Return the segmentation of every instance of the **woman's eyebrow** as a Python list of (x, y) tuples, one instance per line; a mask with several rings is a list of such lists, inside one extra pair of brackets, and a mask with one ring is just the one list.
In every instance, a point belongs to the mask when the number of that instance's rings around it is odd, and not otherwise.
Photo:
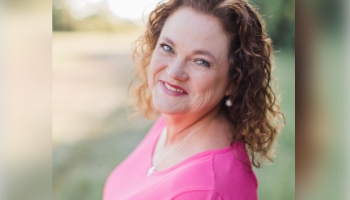
[(217, 60), (215, 56), (210, 52), (205, 50), (197, 50), (193, 51), (193, 54), (205, 55), (210, 57), (214, 60)]
[[(194, 49), (193, 54), (204, 55), (208, 56), (215, 61), (218, 59), (209, 51), (205, 50), (202, 50), (198, 49), (200, 50), (195, 50)], [(166, 41), (168, 43), (173, 47), (176, 47), (175, 43), (169, 38), (169, 37), (165, 36), (160, 39), (162, 39)]]
[(161, 38), (164, 40), (172, 46), (175, 47), (176, 45), (175, 44), (169, 37), (165, 36)]

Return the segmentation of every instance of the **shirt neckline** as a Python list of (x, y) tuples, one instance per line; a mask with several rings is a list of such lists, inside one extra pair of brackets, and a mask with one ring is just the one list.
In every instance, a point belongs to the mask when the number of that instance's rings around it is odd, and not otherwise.
[[(232, 148), (236, 143), (236, 142), (231, 145), (223, 148), (218, 149), (208, 150), (198, 153), (187, 158), (166, 169), (159, 171), (155, 169), (152, 174), (151, 177), (157, 175), (161, 175), (169, 172), (173, 170), (190, 161), (203, 156), (218, 153), (224, 153), (232, 150)], [(159, 139), (165, 125), (165, 124), (157, 131), (157, 135), (152, 143), (152, 148), (151, 153), (148, 160), (149, 170), (152, 166), (153, 168), (153, 164), (152, 161), (156, 145)]]

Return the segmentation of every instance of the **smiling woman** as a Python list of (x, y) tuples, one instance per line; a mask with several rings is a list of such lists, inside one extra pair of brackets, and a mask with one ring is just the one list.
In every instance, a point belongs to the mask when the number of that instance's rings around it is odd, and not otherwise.
[[(175, 12), (167, 21), (163, 28), (156, 47), (155, 47), (150, 64), (148, 76), (148, 82), (149, 88), (152, 94), (153, 105), (158, 112), (173, 116), (186, 117), (186, 122), (196, 121), (204, 116), (210, 118), (215, 115), (219, 110), (221, 99), (230, 94), (228, 83), (229, 79), (228, 73), (229, 69), (229, 65), (226, 57), (228, 50), (228, 39), (219, 22), (216, 18), (195, 12), (189, 8), (184, 8)], [(217, 35), (223, 36), (213, 40)], [(180, 130), (185, 128), (177, 126)], [(176, 91), (181, 89), (183, 92)]]
[(104, 200), (119, 199), (217, 199), (252, 200), (257, 199), (257, 180), (251, 166), (259, 167), (263, 159), (272, 161), (270, 153), (284, 119), (283, 115), (279, 110), (279, 104), (271, 87), (272, 53), (271, 42), (265, 33), (263, 22), (256, 11), (245, 0), (213, 0), (207, 1), (185, 0), (171, 0), (166, 2), (161, 2), (150, 15), (145, 35), (139, 39), (134, 58), (139, 59), (137, 76), (139, 83), (134, 89), (139, 108), (146, 116), (161, 115), (144, 139), (128, 158), (113, 171), (106, 182), (104, 190)]

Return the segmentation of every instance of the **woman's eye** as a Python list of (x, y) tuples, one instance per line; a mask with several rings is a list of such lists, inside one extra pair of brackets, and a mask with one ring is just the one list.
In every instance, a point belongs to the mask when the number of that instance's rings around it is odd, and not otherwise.
[(167, 52), (173, 53), (173, 51), (171, 47), (165, 44), (160, 44), (163, 50), (165, 50)]
[(210, 63), (204, 60), (198, 60), (195, 62), (199, 65), (203, 66), (210, 67)]

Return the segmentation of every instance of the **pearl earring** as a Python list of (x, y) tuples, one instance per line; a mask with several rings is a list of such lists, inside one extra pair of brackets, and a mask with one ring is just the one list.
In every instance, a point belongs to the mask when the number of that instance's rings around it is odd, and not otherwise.
[(231, 107), (232, 105), (232, 101), (228, 98), (225, 103), (225, 104), (227, 107)]

